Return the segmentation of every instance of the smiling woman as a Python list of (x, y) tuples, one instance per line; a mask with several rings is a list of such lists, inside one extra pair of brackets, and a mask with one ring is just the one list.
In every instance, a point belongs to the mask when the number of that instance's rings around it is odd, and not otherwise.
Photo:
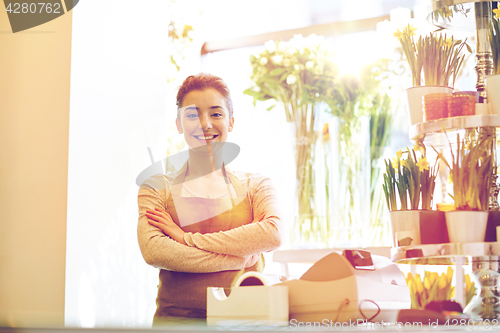
[(177, 95), (178, 112), (176, 122), (177, 128), (189, 146), (189, 160), (177, 173), (153, 176), (144, 182), (139, 191), (138, 201), (139, 207), (138, 239), (142, 254), (147, 263), (160, 269), (160, 284), (158, 289), (157, 308), (153, 324), (160, 325), (186, 318), (206, 318), (206, 287), (230, 287), (239, 276), (246, 271), (263, 271), (264, 265), (262, 253), (279, 248), (281, 240), (282, 221), (275, 190), (269, 178), (254, 174), (229, 170), (225, 164), (226, 151), (235, 145), (227, 142), (228, 134), (233, 130), (234, 122), (232, 106), (229, 90), (221, 79), (208, 73), (187, 77)]

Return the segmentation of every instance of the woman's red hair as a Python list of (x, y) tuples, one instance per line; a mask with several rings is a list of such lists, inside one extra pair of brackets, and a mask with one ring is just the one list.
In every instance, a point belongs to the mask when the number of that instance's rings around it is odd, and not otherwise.
[[(202, 91), (209, 88), (212, 88), (218, 91), (223, 97), (229, 110), (228, 109), (230, 118), (233, 116), (233, 107), (229, 89), (225, 82), (221, 78), (211, 74), (207, 73), (198, 73), (200, 74), (190, 76), (185, 79), (179, 89), (177, 96), (176, 103), (178, 110), (182, 105), (183, 101), (185, 97), (189, 92), (197, 90)], [(179, 118), (179, 111), (178, 116)]]

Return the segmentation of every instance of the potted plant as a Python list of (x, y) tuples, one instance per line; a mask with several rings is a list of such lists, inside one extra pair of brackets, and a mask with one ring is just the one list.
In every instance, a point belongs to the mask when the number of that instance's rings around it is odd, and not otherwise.
[[(400, 150), (396, 153), (397, 157), (393, 161), (385, 160), (386, 169), (383, 188), (390, 215), (393, 238), (393, 246), (399, 246), (425, 244), (440, 243), (447, 242), (446, 230), (443, 213), (431, 210), (437, 172), (437, 161), (433, 167), (429, 167), (425, 147), (421, 142), (417, 142), (413, 149), (405, 151)], [(421, 156), (417, 158), (417, 152)]]
[(446, 221), (450, 242), (483, 242), (485, 238), (489, 207), (490, 193), (494, 168), (493, 149), (494, 135), (486, 129), (467, 130), (467, 134), (463, 139), (457, 134), (455, 153), (450, 141), (451, 164), (446, 159), (441, 152), (438, 156), (450, 170), (450, 177), (453, 184), (453, 197), (455, 210), (450, 212), (446, 212)]
[(491, 20), (490, 23), (488, 38), (492, 50), (493, 68), (493, 74), (485, 78), (486, 92), (488, 101), (489, 113), (494, 114), (500, 114), (500, 94), (498, 93), (500, 90), (500, 24), (499, 20), (500, 16), (500, 9), (493, 9), (494, 15)]
[(460, 70), (464, 63), (465, 55), (460, 55), (464, 45), (471, 53), (472, 51), (465, 41), (455, 40), (451, 37), (448, 39), (446, 35), (432, 33), (424, 37), (420, 36), (416, 42), (414, 38), (416, 29), (408, 24), (402, 31), (398, 30), (395, 34), (401, 44), (403, 52), (408, 62), (412, 75), (413, 88), (407, 89), (408, 106), (411, 125), (422, 122), (423, 120), (422, 103), (422, 97), (428, 94), (435, 93), (452, 93), (455, 80)]

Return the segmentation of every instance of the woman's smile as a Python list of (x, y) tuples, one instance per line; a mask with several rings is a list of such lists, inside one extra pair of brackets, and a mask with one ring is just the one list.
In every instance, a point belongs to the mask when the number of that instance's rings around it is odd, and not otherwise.
[(216, 138), (220, 136), (216, 134), (212, 134), (208, 135), (203, 134), (201, 135), (193, 135), (195, 138), (201, 142), (210, 142), (216, 139)]

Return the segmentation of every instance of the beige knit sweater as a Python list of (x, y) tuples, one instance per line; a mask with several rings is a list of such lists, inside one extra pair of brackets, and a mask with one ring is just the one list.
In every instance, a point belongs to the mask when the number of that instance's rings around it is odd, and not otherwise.
[(144, 182), (139, 189), (138, 200), (139, 211), (138, 232), (138, 242), (144, 259), (148, 264), (158, 268), (174, 271), (197, 273), (203, 273), (243, 269), (249, 257), (253, 255), (274, 250), (280, 246), (283, 224), (274, 187), (269, 179), (258, 174), (254, 174), (234, 171), (233, 173), (241, 182), (252, 205), (254, 218), (253, 222), (227, 231), (203, 234), (197, 233), (185, 233), (184, 240), (187, 245), (181, 244), (167, 236), (159, 229), (149, 224), (145, 212), (157, 208), (166, 209), (167, 199), (170, 195), (169, 185), (177, 175), (155, 175)]

